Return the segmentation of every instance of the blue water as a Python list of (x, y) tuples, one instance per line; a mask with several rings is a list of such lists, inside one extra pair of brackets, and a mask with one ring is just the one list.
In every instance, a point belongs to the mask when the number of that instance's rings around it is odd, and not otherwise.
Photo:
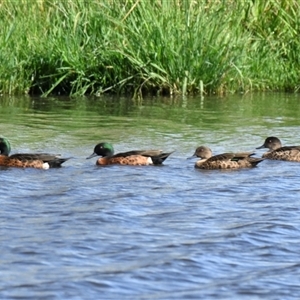
[[(122, 116), (122, 120), (128, 122), (128, 129), (119, 125), (120, 119), (109, 118), (110, 128), (96, 128), (96, 118), (92, 116), (71, 117), (66, 112), (53, 116), (47, 113), (38, 115), (41, 120), (35, 127), (32, 121), (38, 119), (26, 113), (17, 122), (14, 115), (13, 119), (0, 122), (0, 128), (20, 152), (40, 149), (52, 152), (58, 148), (61, 155), (74, 157), (65, 163), (62, 168), (46, 170), (1, 168), (0, 253), (0, 299), (300, 299), (300, 214), (299, 210), (300, 192), (300, 163), (273, 161), (264, 161), (256, 168), (231, 171), (205, 171), (193, 169), (195, 160), (187, 160), (193, 153), (195, 146), (205, 142), (219, 153), (230, 149), (251, 150), (263, 143), (264, 138), (272, 131), (263, 123), (271, 119), (263, 117), (260, 122), (246, 116), (243, 123), (234, 118), (227, 124), (228, 118), (214, 132), (208, 127), (179, 122), (175, 119), (173, 128), (167, 119), (159, 132), (156, 118), (151, 124), (140, 124), (146, 131), (142, 132), (130, 126), (131, 119), (135, 124), (136, 120), (133, 116)], [(163, 166), (135, 167), (121, 166), (99, 167), (95, 165), (95, 159), (88, 160), (84, 158), (92, 153), (93, 145), (110, 135), (118, 144), (114, 146), (119, 151), (146, 147), (177, 151), (165, 161)], [(298, 121), (296, 112), (294, 116), (283, 116), (283, 124), (276, 129), (276, 133), (287, 145), (297, 141)], [(257, 155), (261, 155), (264, 150), (258, 150)], [(89, 128), (95, 128), (89, 136)], [(189, 136), (195, 133), (194, 140)]]

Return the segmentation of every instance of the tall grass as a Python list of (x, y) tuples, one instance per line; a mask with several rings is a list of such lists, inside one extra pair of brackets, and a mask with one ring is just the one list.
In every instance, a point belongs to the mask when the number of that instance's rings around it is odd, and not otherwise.
[(11, 1), (0, 1), (0, 93), (5, 94), (14, 94), (21, 93), (38, 94), (99, 95), (106, 92), (139, 95), (148, 93), (163, 94), (189, 94), (202, 93), (202, 85), (206, 93), (222, 93), (245, 92), (253, 90), (279, 90), (298, 91), (300, 79), (300, 5), (297, 0), (246, 0), (242, 1), (226, 0), (206, 0), (201, 1), (187, 0), (128, 0), (124, 1), (104, 0), (41, 0), (31, 1), (25, 0)]

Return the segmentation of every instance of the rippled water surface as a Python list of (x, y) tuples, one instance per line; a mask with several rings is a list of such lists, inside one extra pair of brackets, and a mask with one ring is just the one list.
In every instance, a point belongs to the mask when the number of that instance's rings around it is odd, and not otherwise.
[[(195, 160), (187, 160), (198, 145), (208, 145), (216, 153), (235, 151), (252, 151), (263, 143), (266, 136), (277, 135), (285, 145), (299, 144), (300, 114), (299, 95), (273, 95), (195, 99), (152, 99), (136, 102), (129, 99), (76, 99), (0, 98), (0, 134), (9, 138), (13, 152), (54, 152), (72, 158), (59, 169), (46, 170), (1, 168), (0, 253), (0, 299), (300, 299), (300, 185), (300, 163), (264, 161), (256, 168), (232, 171), (203, 171), (194, 169)], [(122, 166), (96, 167), (95, 159), (85, 160), (97, 142), (108, 141), (114, 144), (116, 152), (142, 148), (158, 148), (167, 151), (176, 150), (161, 167), (134, 167)], [(257, 157), (265, 150), (257, 150)]]

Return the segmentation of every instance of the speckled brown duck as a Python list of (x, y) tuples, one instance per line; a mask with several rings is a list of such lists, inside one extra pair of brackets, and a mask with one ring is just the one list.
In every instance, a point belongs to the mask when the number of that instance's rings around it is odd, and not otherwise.
[(10, 155), (11, 147), (9, 141), (5, 137), (0, 137), (0, 166), (7, 167), (12, 167), (29, 168), (27, 167), (42, 169), (46, 169), (58, 167), (62, 167), (60, 165), (70, 158), (61, 158), (57, 155), (55, 155), (44, 153), (22, 153)]
[(197, 157), (202, 158), (195, 163), (195, 168), (211, 170), (214, 169), (231, 169), (250, 168), (254, 167), (264, 159), (262, 158), (258, 158), (250, 157), (255, 154), (251, 152), (231, 153), (225, 153), (213, 156), (211, 149), (205, 146), (199, 146), (192, 157)]
[(164, 153), (160, 150), (134, 150), (126, 152), (114, 154), (114, 149), (111, 143), (103, 142), (98, 144), (94, 147), (94, 151), (87, 159), (97, 156), (101, 156), (96, 163), (98, 165), (110, 165), (114, 164), (139, 166), (150, 165), (159, 165), (163, 163), (168, 157), (172, 152)]
[(281, 142), (279, 138), (275, 137), (267, 137), (263, 145), (255, 149), (269, 148), (268, 149), (270, 150), (266, 152), (261, 156), (264, 158), (275, 160), (291, 161), (296, 162), (300, 162), (300, 146), (285, 146), (283, 147)]

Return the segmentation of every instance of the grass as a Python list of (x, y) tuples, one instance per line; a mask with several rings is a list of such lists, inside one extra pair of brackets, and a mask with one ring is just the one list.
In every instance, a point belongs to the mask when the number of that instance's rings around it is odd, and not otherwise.
[(300, 87), (299, 56), (300, 48), (300, 6), (297, 0), (246, 0), (242, 1), (226, 0), (208, 0), (204, 1), (184, 0), (125, 0), (121, 1), (107, 0), (40, 0), (34, 1), (22, 0), (14, 1), (2, 0), (0, 4), (0, 94), (16, 94), (25, 93), (46, 96), (50, 94), (79, 95), (100, 95), (104, 93), (130, 94), (136, 97), (148, 94), (210, 94), (215, 93), (219, 94), (254, 91), (298, 91)]

